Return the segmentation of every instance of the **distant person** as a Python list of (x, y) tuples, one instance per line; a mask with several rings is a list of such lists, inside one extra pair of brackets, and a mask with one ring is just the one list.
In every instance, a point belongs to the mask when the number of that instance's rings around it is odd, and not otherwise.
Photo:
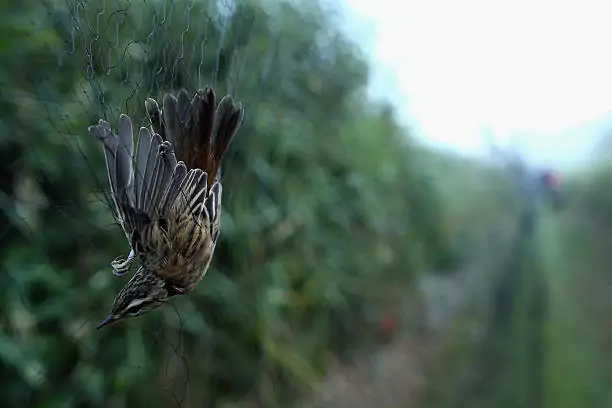
[(542, 172), (541, 182), (542, 186), (545, 197), (553, 207), (558, 210), (563, 207), (563, 202), (561, 188), (561, 177), (559, 173), (549, 169)]

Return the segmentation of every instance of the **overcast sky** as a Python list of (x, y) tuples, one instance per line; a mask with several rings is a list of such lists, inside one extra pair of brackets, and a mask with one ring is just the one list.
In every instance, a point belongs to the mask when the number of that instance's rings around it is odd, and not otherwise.
[(471, 154), (485, 154), (486, 136), (490, 133), (499, 145), (519, 144), (528, 158), (539, 164), (571, 165), (586, 156), (598, 138), (612, 127), (612, 3), (587, 1), (553, 1), (401, 0), (339, 0), (345, 9), (348, 31), (364, 47), (375, 69), (371, 88), (376, 95), (388, 95), (406, 121), (410, 123), (417, 134), (431, 143)]

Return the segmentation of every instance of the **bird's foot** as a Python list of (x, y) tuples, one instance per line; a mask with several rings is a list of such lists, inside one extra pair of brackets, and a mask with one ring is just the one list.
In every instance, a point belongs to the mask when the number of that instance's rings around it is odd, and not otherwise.
[(134, 250), (131, 250), (127, 258), (123, 259), (122, 257), (118, 257), (110, 263), (113, 270), (113, 274), (120, 277), (123, 276), (129, 272), (131, 268), (131, 266), (135, 259), (135, 255)]

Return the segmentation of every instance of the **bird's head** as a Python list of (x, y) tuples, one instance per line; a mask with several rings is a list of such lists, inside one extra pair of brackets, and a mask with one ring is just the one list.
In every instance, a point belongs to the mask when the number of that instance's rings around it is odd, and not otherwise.
[(121, 290), (116, 297), (110, 313), (105, 320), (98, 325), (98, 329), (121, 319), (135, 317), (152, 310), (160, 306), (166, 302), (169, 296), (166, 281), (153, 273), (141, 267)]

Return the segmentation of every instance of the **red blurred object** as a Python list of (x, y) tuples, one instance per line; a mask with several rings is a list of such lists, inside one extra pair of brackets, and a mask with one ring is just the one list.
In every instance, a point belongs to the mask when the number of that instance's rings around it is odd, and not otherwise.
[(383, 338), (383, 341), (387, 342), (391, 340), (396, 332), (398, 324), (396, 315), (392, 312), (388, 312), (383, 315), (380, 324), (380, 331)]
[(543, 179), (544, 185), (548, 188), (552, 189), (556, 189), (560, 187), (561, 182), (559, 174), (550, 170), (546, 170), (543, 175)]
[(547, 198), (554, 208), (558, 210), (564, 207), (564, 199), (562, 193), (561, 177), (560, 174), (551, 170), (547, 170), (542, 172), (541, 178), (542, 187)]

